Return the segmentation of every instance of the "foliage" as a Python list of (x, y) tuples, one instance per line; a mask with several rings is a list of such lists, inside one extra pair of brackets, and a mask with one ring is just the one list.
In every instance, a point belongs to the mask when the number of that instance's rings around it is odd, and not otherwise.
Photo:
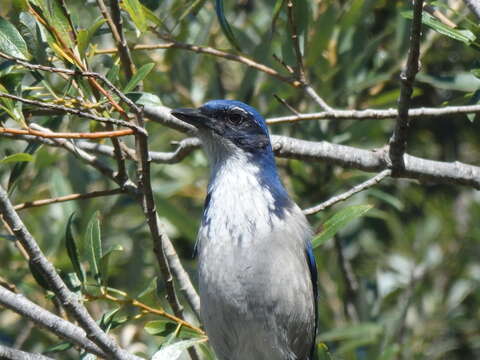
[[(335, 207), (309, 218), (314, 228), (325, 227), (316, 242), (320, 289), (318, 359), (472, 359), (480, 357), (480, 266), (478, 262), (480, 201), (479, 192), (468, 187), (389, 179)], [(0, 7), (0, 52), (37, 64), (100, 73), (137, 103), (173, 107), (197, 106), (212, 98), (230, 98), (245, 101), (258, 108), (266, 117), (291, 114), (275, 95), (303, 114), (320, 110), (299, 86), (232, 60), (188, 50), (183, 44), (201, 45), (249, 57), (290, 79), (300, 71), (291, 32), (286, 1), (123, 0), (120, 4), (124, 31), (133, 61), (133, 76), (128, 76), (128, 62), (124, 59), (96, 2), (75, 0), (13, 0)], [(125, 193), (110, 196), (65, 202), (23, 209), (20, 216), (73, 292), (80, 293), (95, 319), (133, 353), (165, 359), (194, 344), (205, 359), (214, 358), (202, 334), (150, 310), (171, 311), (165, 297), (165, 287), (153, 251), (144, 215), (135, 198)], [(395, 107), (399, 94), (398, 74), (406, 58), (411, 10), (409, 1), (373, 0), (294, 1), (294, 17), (307, 80), (329, 104), (336, 108), (358, 109)], [(477, 104), (479, 100), (478, 59), (480, 25), (459, 1), (428, 2), (458, 26), (451, 29), (431, 13), (423, 14), (422, 68), (414, 88), (413, 106)], [(41, 199), (114, 188), (115, 183), (61, 148), (18, 141), (0, 135), (0, 184), (8, 184), (11, 201), (18, 204)], [(151, 177), (158, 213), (189, 274), (195, 279), (194, 245), (208, 176), (205, 156), (197, 150), (177, 164), (152, 164)], [(17, 63), (0, 59), (0, 92), (78, 109), (93, 115), (123, 119), (121, 114), (90, 78), (29, 69)], [(479, 123), (474, 114), (414, 120), (409, 131), (408, 152), (443, 161), (457, 160), (479, 166)], [(278, 159), (284, 183), (301, 207), (312, 206), (369, 178), (366, 173), (321, 162)], [(272, 126), (272, 133), (374, 149), (385, 145), (394, 127), (393, 120), (354, 120), (316, 120)], [(5, 227), (0, 230), (1, 280), (49, 310), (60, 314), (57, 300), (34, 267), (30, 267)], [(55, 131), (85, 133), (111, 130), (108, 126), (73, 114), (61, 114), (0, 97), (0, 125), (22, 129), (31, 121)], [(21, 349), (64, 359), (78, 359), (79, 351), (38, 327), (31, 327)], [(184, 135), (153, 122), (146, 123), (150, 146), (153, 151), (169, 151)], [(3, 308), (0, 314), (0, 342), (12, 346), (29, 322)], [(341, 242), (344, 260), (351, 265), (357, 286), (351, 292), (335, 243), (328, 239), (336, 233)], [(135, 179), (135, 162), (127, 162), (126, 174)], [(115, 158), (99, 156), (101, 161), (116, 169)], [(189, 319), (198, 326), (185, 300), (181, 297)], [(133, 138), (125, 137), (123, 142), (134, 149)], [(164, 44), (144, 49), (140, 44)], [(110, 144), (110, 140), (100, 139), (98, 144)]]

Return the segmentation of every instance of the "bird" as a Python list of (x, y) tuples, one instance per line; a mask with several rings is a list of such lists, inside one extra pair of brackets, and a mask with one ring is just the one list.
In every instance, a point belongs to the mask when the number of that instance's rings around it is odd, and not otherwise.
[(210, 164), (210, 175), (196, 247), (198, 258), (198, 276), (200, 303), (200, 317), (214, 352), (219, 360), (313, 360), (317, 327), (317, 271), (311, 243), (312, 232), (307, 220), (299, 207), (289, 196), (278, 175), (266, 121), (256, 109), (239, 100), (210, 100), (198, 108), (181, 108), (170, 111), (173, 116), (195, 127)]

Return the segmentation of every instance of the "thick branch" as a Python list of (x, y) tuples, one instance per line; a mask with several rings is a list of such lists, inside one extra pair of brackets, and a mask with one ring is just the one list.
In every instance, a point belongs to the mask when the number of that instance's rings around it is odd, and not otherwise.
[(43, 308), (32, 302), (22, 295), (13, 293), (0, 285), (0, 304), (5, 307), (29, 319), (38, 325), (48, 330), (62, 338), (79, 346), (89, 352), (96, 355), (106, 358), (106, 353), (86, 337), (85, 331), (81, 328), (55, 315)]
[(422, 18), (423, 0), (414, 0), (413, 17), (410, 35), (410, 46), (407, 60), (406, 69), (400, 74), (401, 82), (401, 90), (398, 105), (398, 114), (395, 128), (392, 136), (389, 141), (389, 154), (392, 166), (393, 175), (397, 175), (404, 169), (403, 156), (405, 152), (409, 125), (410, 120), (408, 114), (411, 101), (411, 96), (413, 92), (413, 84), (416, 75), (419, 69), (420, 42), (422, 26)]
[[(284, 136), (278, 136), (272, 135), (272, 145), (277, 156), (312, 161), (322, 161), (344, 167), (355, 168), (363, 171), (372, 172), (379, 172), (388, 168), (388, 164), (385, 151), (383, 150), (365, 150), (347, 146), (334, 144), (326, 142), (314, 142), (296, 139)], [(408, 178), (417, 179), (421, 181), (437, 183), (448, 183), (465, 185), (480, 189), (480, 167), (466, 164), (457, 161), (450, 163), (424, 159), (405, 154), (403, 155), (405, 167), (401, 177)]]

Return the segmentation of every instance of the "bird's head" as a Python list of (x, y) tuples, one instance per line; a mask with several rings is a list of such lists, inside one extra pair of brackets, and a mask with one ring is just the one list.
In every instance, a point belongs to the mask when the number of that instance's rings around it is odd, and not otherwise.
[(242, 152), (247, 154), (257, 156), (261, 154), (271, 154), (271, 148), (268, 130), (265, 120), (256, 109), (240, 101), (226, 100), (213, 100), (204, 104), (198, 108), (182, 108), (173, 110), (172, 115), (192, 125), (198, 129), (198, 134), (207, 150), (214, 153), (218, 152), (229, 153), (235, 153)]

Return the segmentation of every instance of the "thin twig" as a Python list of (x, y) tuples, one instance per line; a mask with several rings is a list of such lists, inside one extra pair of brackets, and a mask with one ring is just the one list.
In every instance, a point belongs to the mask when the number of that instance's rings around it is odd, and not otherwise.
[(93, 191), (88, 193), (81, 193), (71, 194), (54, 198), (43, 199), (32, 201), (27, 202), (15, 205), (14, 208), (17, 212), (18, 211), (30, 208), (48, 205), (58, 203), (75, 200), (81, 200), (99, 197), (109, 196), (126, 192), (122, 188), (117, 188), (117, 189), (97, 191)]
[(141, 302), (136, 299), (125, 298), (125, 299), (118, 298), (108, 293), (105, 293), (99, 296), (87, 295), (88, 300), (94, 300), (103, 299), (108, 300), (114, 302), (118, 304), (128, 304), (139, 309), (146, 312), (164, 317), (184, 327), (188, 328), (201, 335), (205, 335), (205, 332), (201, 329), (182, 319), (170, 314), (163, 309), (153, 308)]
[(118, 346), (113, 339), (104, 332), (92, 318), (75, 293), (71, 292), (57, 273), (53, 265), (49, 262), (28, 230), (14, 209), (5, 190), (0, 185), (0, 213), (28, 254), (31, 262), (36, 265), (39, 271), (61, 302), (62, 306), (77, 320), (79, 324), (85, 331), (88, 338), (102, 349), (110, 357), (114, 359), (140, 359), (134, 355), (129, 353)]
[(296, 69), (296, 73), (298, 78), (300, 82), (305, 83), (306, 79), (305, 75), (305, 71), (303, 63), (303, 56), (301, 50), (297, 31), (296, 20), (294, 16), (294, 4), (291, 0), (287, 0), (287, 8), (288, 22), (290, 30), (291, 38), (293, 45), (297, 63)]
[(307, 81), (306, 75), (303, 62), (303, 55), (301, 51), (299, 39), (297, 29), (297, 25), (296, 20), (294, 14), (294, 2), (290, 0), (287, 3), (287, 13), (289, 26), (292, 40), (296, 57), (297, 64), (296, 69), (296, 74), (299, 80), (302, 85), (303, 90), (323, 109), (327, 111), (333, 110), (333, 108), (328, 105), (325, 100), (324, 101)]
[[(53, 142), (59, 146), (64, 148), (71, 152), (74, 156), (87, 163), (95, 168), (104, 175), (111, 179), (115, 179), (115, 175), (112, 169), (102, 162), (95, 157), (82, 150), (77, 148), (70, 140), (53, 138), (48, 140)], [(50, 130), (43, 127), (37, 124), (29, 124), (32, 129), (47, 133), (51, 132)], [(126, 184), (122, 184), (124, 185), (119, 186), (126, 186)]]
[(410, 121), (409, 116), (409, 110), (411, 102), (411, 96), (413, 92), (413, 84), (416, 75), (419, 70), (419, 53), (422, 25), (422, 18), (423, 0), (414, 0), (413, 5), (413, 17), (410, 34), (410, 44), (406, 67), (404, 71), (400, 74), (401, 84), (400, 95), (398, 103), (398, 114), (394, 131), (389, 141), (389, 154), (393, 171), (392, 175), (397, 176), (404, 168), (403, 155), (405, 152), (409, 125)]
[[(274, 69), (245, 56), (233, 54), (210, 47), (194, 45), (193, 44), (183, 43), (165, 37), (164, 35), (157, 33), (160, 37), (168, 42), (163, 44), (147, 45), (138, 45), (133, 47), (133, 50), (169, 49), (181, 49), (199, 53), (201, 53), (241, 63), (262, 72), (274, 77), (295, 87), (300, 87), (302, 84), (297, 80), (291, 77), (284, 76)], [(113, 53), (117, 52), (117, 49), (107, 49), (96, 51), (96, 53)]]
[(48, 133), (31, 129), (25, 130), (9, 128), (5, 128), (0, 126), (0, 133), (6, 133), (18, 135), (31, 135), (38, 136), (44, 138), (53, 138), (76, 139), (92, 139), (113, 138), (130, 135), (134, 134), (134, 130), (130, 129), (111, 131), (88, 133), (81, 133), (59, 132), (54, 132)]
[(386, 169), (381, 172), (375, 176), (364, 182), (355, 186), (349, 190), (343, 193), (333, 197), (322, 203), (318, 205), (303, 210), (304, 214), (309, 215), (315, 214), (328, 208), (339, 202), (346, 200), (352, 196), (377, 184), (383, 180), (383, 179), (391, 174), (391, 169)]
[(70, 322), (63, 319), (34, 303), (22, 295), (13, 293), (0, 285), (0, 304), (5, 307), (13, 311), (30, 320), (37, 325), (44, 328), (60, 337), (77, 345), (91, 353), (102, 357), (107, 358), (106, 353), (90, 340), (86, 338), (86, 334), (84, 330)]

